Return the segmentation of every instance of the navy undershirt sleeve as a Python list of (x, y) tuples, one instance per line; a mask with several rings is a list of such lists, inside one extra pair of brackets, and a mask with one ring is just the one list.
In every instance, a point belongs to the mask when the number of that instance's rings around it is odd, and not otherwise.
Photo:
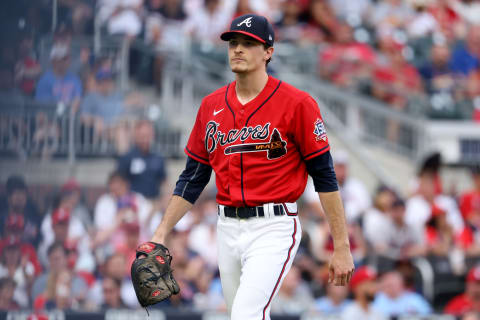
[(199, 162), (188, 156), (185, 168), (178, 180), (173, 194), (181, 197), (193, 204), (194, 204), (208, 183), (210, 179), (212, 171), (212, 167)]
[(333, 161), (331, 155), (329, 151), (328, 151), (320, 155), (309, 160), (305, 161), (308, 174), (312, 177), (314, 186), (316, 192), (329, 192), (338, 191), (338, 185), (333, 165)]

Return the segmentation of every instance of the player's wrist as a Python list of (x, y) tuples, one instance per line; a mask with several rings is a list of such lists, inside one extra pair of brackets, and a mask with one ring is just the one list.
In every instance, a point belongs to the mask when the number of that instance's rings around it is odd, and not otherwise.
[(350, 244), (348, 240), (347, 241), (337, 242), (339, 243), (334, 243), (334, 250), (337, 251), (350, 251)]

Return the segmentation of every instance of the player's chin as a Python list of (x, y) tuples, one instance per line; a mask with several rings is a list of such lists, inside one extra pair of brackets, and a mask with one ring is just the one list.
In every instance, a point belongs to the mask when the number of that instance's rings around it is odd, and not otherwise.
[(242, 66), (235, 65), (231, 65), (231, 69), (233, 73), (237, 73), (239, 74), (244, 73), (245, 73), (249, 70), (246, 67)]

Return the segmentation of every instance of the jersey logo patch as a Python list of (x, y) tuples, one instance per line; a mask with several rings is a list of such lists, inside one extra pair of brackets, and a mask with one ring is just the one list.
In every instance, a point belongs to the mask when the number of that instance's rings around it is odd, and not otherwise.
[(322, 140), (326, 142), (327, 138), (327, 136), (324, 124), (322, 120), (318, 118), (314, 124), (314, 128), (315, 128), (313, 132), (314, 133), (316, 137), (316, 141)]
[(226, 147), (224, 153), (227, 155), (237, 153), (256, 152), (267, 151), (267, 159), (271, 160), (279, 158), (283, 156), (287, 153), (286, 145), (287, 143), (282, 139), (280, 134), (278, 130), (274, 129), (269, 142), (265, 143), (256, 143), (242, 144), (230, 146)]
[(249, 17), (247, 18), (238, 24), (236, 25), (239, 27), (244, 24), (249, 28), (251, 27), (251, 21), (253, 17)]
[(214, 117), (215, 116), (224, 110), (224, 108), (221, 109), (217, 111), (215, 109), (213, 112)]

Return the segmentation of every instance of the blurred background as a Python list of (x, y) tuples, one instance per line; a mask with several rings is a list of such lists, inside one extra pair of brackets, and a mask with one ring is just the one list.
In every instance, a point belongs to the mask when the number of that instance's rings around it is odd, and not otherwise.
[[(310, 181), (299, 203), (303, 232), (301, 245), (293, 266), (272, 305), (272, 319), (349, 319), (360, 310), (372, 319), (478, 319), (480, 307), (480, 191), (480, 0), (34, 0), (5, 0), (0, 3), (0, 319), (145, 319), (148, 314), (138, 305), (130, 279), (129, 269), (138, 243), (149, 239), (159, 222), (186, 159), (183, 151), (202, 97), (233, 80), (226, 57), (226, 45), (218, 39), (234, 17), (251, 12), (267, 16), (276, 28), (275, 54), (268, 73), (309, 92), (318, 102), (326, 122), (347, 219), (357, 272), (349, 287), (333, 287), (327, 284), (327, 263), (333, 247), (323, 212)], [(173, 269), (182, 289), (179, 295), (150, 309), (152, 319), (227, 319), (217, 267), (215, 227), (217, 212), (213, 179), (192, 210), (177, 225), (167, 244), (173, 254)]]

